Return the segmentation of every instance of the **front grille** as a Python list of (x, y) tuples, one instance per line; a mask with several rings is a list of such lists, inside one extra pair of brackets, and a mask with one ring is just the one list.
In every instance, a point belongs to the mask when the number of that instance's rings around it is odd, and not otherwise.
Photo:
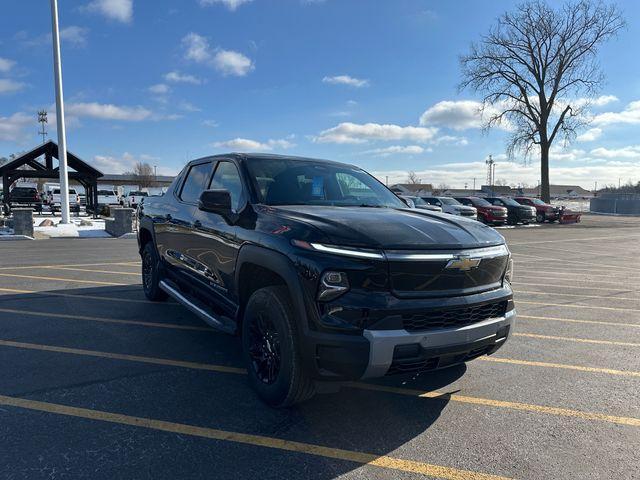
[(505, 316), (507, 303), (506, 301), (448, 309), (434, 310), (423, 313), (402, 315), (403, 326), (408, 332), (425, 331), (438, 329), (462, 327), (483, 321), (492, 318)]

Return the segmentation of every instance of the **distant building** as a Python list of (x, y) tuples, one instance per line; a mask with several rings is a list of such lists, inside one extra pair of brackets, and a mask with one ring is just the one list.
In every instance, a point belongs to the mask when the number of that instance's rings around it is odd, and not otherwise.
[(437, 193), (442, 196), (457, 197), (483, 196), (482, 191), (470, 189), (447, 189)]
[(518, 193), (517, 189), (513, 189), (509, 186), (501, 185), (481, 185), (481, 192), (482, 196), (508, 196), (517, 195)]
[(393, 192), (401, 195), (424, 196), (432, 195), (433, 189), (432, 184), (394, 184), (389, 187)]
[[(555, 199), (572, 198), (593, 198), (594, 196), (593, 192), (587, 190), (580, 186), (572, 185), (550, 185), (550, 197)], [(536, 197), (540, 197), (540, 187), (526, 188), (520, 188), (521, 194), (525, 196)]]

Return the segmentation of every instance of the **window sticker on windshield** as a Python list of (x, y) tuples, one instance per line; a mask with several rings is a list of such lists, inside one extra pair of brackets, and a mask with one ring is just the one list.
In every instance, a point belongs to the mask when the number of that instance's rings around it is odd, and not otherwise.
[(321, 176), (314, 176), (312, 182), (312, 196), (317, 197), (324, 197), (324, 186), (323, 177)]

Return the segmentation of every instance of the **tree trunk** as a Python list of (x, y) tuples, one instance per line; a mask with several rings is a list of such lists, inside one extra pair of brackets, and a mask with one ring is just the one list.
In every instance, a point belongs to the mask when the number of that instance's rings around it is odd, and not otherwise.
[(549, 168), (549, 149), (550, 147), (548, 143), (542, 142), (540, 146), (541, 150), (541, 173), (540, 196), (543, 202), (549, 203), (550, 201)]

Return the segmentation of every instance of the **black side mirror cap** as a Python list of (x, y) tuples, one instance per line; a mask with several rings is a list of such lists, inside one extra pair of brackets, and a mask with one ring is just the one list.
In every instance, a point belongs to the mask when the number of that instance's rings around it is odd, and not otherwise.
[(198, 208), (203, 211), (218, 214), (226, 218), (232, 215), (231, 196), (229, 190), (206, 190), (201, 193), (198, 203)]

